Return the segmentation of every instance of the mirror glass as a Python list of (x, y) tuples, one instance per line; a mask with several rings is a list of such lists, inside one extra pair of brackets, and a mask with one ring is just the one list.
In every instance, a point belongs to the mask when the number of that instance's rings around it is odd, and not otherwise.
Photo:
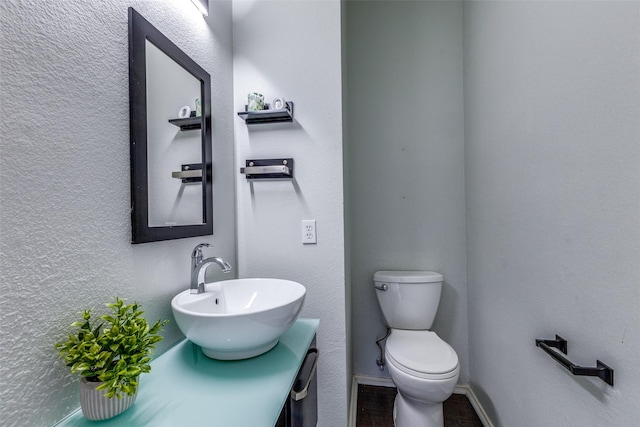
[(131, 154), (132, 243), (139, 243), (212, 234), (212, 162), (210, 96), (210, 76), (190, 58), (133, 9), (129, 8), (129, 21)]
[(186, 164), (202, 163), (200, 148), (202, 137), (201, 129), (197, 128), (183, 131), (178, 127), (169, 122), (167, 118), (178, 118), (182, 106), (186, 107), (184, 112), (190, 111), (196, 113), (196, 100), (200, 98), (200, 81), (147, 40), (146, 45), (147, 139), (153, 143), (147, 145), (148, 193), (149, 227), (202, 224), (202, 195), (203, 187), (202, 182), (183, 183), (181, 178), (173, 178), (172, 171), (181, 171), (181, 165)]

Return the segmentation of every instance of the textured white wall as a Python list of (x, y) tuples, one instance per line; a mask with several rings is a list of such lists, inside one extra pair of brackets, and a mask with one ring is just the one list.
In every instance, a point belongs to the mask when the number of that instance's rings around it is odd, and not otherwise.
[[(232, 61), (231, 56), (231, 2), (211, 1), (211, 13), (205, 22), (188, 0), (144, 1), (106, 0), (98, 3), (63, 0), (36, 2), (9, 0), (0, 2), (1, 47), (0, 130), (1, 139), (0, 180), (0, 330), (0, 423), (4, 426), (49, 426), (79, 406), (77, 387), (52, 345), (66, 336), (68, 326), (83, 308), (98, 306), (117, 294), (143, 303), (149, 319), (170, 318), (170, 297), (188, 285), (190, 251), (200, 241), (212, 242), (216, 253), (235, 263), (235, 235), (233, 173)], [(214, 236), (138, 245), (130, 245), (128, 53), (127, 6), (133, 6), (212, 75), (214, 164)], [(159, 352), (182, 336), (173, 322), (167, 328)]]
[[(465, 92), (470, 354), (471, 382), (497, 426), (640, 426), (637, 398), (640, 394), (640, 331), (640, 2), (470, 2), (465, 4)], [(597, 358), (615, 368), (615, 388), (599, 380), (574, 377), (534, 345), (535, 338), (553, 338), (556, 333), (569, 340), (569, 359), (578, 364), (594, 367)]]
[[(342, 161), (341, 46), (341, 26), (340, 1), (233, 1), (234, 103), (236, 111), (243, 110), (248, 92), (263, 92), (267, 101), (278, 95), (295, 102), (295, 123), (247, 127), (239, 117), (235, 119), (238, 227), (238, 254), (241, 277), (270, 276), (297, 280), (307, 287), (307, 296), (301, 316), (320, 318), (318, 344), (321, 352), (319, 370), (319, 426), (333, 427), (347, 425), (347, 404), (344, 247)], [(246, 159), (292, 157), (295, 161), (295, 182), (257, 182), (252, 186), (238, 173)], [(302, 246), (301, 241), (301, 223), (302, 219), (316, 219), (318, 244)]]
[(347, 2), (348, 162), (351, 252), (353, 369), (356, 374), (388, 377), (388, 371), (381, 372), (376, 363), (379, 353), (375, 341), (386, 330), (373, 287), (372, 277), (376, 270), (392, 269), (436, 270), (444, 275), (445, 283), (434, 330), (455, 348), (461, 363), (461, 383), (468, 382), (464, 195), (464, 154), (462, 66), (462, 4), (458, 2), (358, 2)]

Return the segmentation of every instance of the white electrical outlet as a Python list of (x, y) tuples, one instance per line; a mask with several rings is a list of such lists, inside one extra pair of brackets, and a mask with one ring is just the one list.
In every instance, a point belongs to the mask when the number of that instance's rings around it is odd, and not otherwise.
[(317, 244), (316, 225), (316, 220), (302, 220), (302, 244)]

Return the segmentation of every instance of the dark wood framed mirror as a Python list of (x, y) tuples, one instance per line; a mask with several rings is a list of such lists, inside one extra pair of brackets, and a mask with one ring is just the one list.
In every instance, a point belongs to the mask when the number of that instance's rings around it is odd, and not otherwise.
[(132, 243), (141, 243), (207, 235), (213, 235), (211, 103), (210, 75), (135, 10), (129, 7), (129, 75), (130, 121), (131, 196)]

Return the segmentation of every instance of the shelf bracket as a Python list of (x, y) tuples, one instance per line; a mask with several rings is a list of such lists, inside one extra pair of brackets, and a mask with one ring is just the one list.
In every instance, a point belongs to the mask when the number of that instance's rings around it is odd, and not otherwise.
[(181, 167), (181, 171), (176, 171), (172, 172), (172, 178), (181, 179), (183, 184), (196, 183), (202, 183), (202, 163), (197, 163), (195, 164), (183, 164)]
[(240, 169), (240, 173), (245, 174), (247, 181), (264, 180), (270, 180), (293, 179), (293, 169), (294, 163), (293, 158), (283, 158), (281, 159), (262, 159), (246, 160), (246, 166)]

